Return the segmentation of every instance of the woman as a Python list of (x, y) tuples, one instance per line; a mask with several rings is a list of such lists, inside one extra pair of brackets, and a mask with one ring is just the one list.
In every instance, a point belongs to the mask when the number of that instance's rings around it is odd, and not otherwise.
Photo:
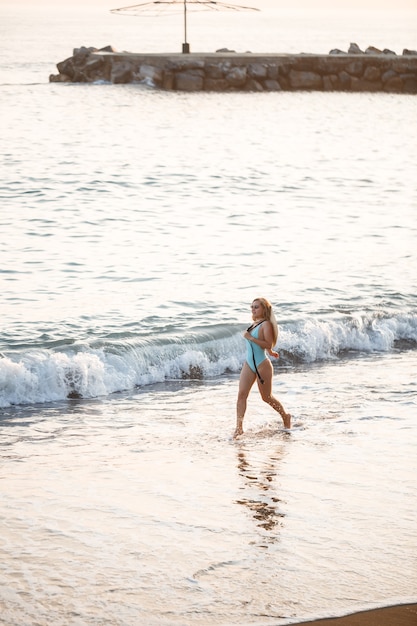
[(256, 379), (259, 391), (263, 400), (267, 403), (281, 415), (285, 428), (291, 428), (291, 415), (285, 411), (282, 405), (272, 394), (272, 383), (273, 367), (266, 353), (274, 357), (279, 357), (278, 353), (272, 350), (278, 338), (278, 328), (271, 304), (265, 298), (256, 298), (251, 305), (253, 323), (243, 335), (247, 342), (247, 353), (246, 360), (241, 370), (237, 403), (237, 420), (234, 439), (243, 433), (243, 421), (246, 410), (248, 395)]

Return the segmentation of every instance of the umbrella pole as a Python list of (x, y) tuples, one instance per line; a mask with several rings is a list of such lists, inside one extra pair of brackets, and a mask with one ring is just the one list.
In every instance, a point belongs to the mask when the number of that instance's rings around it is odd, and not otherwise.
[(184, 42), (182, 46), (182, 52), (185, 53), (189, 53), (190, 51), (190, 46), (188, 42), (187, 44), (187, 9), (186, 0), (184, 0)]

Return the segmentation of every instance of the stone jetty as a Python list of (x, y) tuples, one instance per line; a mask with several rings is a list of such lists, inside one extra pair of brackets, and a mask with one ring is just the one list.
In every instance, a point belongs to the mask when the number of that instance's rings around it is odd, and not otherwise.
[(405, 49), (400, 56), (390, 50), (380, 50), (371, 46), (364, 51), (352, 43), (346, 52), (336, 49), (327, 54), (274, 54), (238, 53), (225, 49), (212, 53), (169, 54), (118, 52), (110, 46), (100, 49), (84, 46), (73, 50), (73, 56), (57, 64), (58, 74), (49, 76), (50, 82), (95, 83), (106, 82), (115, 84), (140, 83), (163, 90), (228, 92), (235, 91), (334, 91), (357, 92), (385, 92), (411, 94), (417, 94), (417, 51)]

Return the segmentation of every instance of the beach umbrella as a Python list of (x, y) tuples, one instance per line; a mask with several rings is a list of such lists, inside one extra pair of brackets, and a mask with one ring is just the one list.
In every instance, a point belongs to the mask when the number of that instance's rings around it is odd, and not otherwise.
[(184, 42), (182, 46), (182, 53), (190, 53), (190, 46), (187, 40), (187, 11), (220, 11), (224, 10), (229, 11), (240, 11), (244, 10), (259, 11), (258, 8), (244, 6), (226, 3), (213, 0), (153, 0), (155, 1), (145, 2), (138, 4), (110, 10), (113, 13), (123, 13), (131, 15), (138, 15), (143, 14), (149, 16), (157, 16), (163, 14), (183, 12), (184, 28)]

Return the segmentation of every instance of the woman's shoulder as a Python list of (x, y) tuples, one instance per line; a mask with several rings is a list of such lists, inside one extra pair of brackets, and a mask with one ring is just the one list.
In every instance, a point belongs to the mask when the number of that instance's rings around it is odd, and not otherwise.
[(262, 323), (261, 321), (260, 328), (263, 330), (267, 329), (272, 328), (272, 324), (270, 320), (264, 320)]

